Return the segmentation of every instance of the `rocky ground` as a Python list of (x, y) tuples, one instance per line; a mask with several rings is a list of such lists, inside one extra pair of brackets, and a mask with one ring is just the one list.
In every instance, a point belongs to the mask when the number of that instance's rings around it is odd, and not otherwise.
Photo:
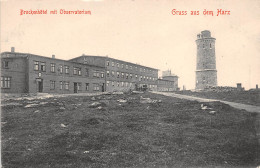
[(259, 146), (257, 139), (255, 125), (255, 114), (233, 108), (220, 102), (201, 103), (172, 98), (150, 93), (119, 93), (90, 96), (75, 96), (35, 98), (26, 98), (2, 100), (2, 117), (1, 121), (2, 131), (2, 161), (3, 167), (76, 167), (202, 167), (254, 167), (259, 164)]

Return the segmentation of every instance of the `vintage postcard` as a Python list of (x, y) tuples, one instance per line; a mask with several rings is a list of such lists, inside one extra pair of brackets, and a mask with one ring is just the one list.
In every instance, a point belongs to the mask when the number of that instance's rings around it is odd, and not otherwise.
[(260, 167), (260, 88), (260, 0), (162, 0), (117, 0), (0, 0), (1, 99), (1, 166), (5, 168), (14, 167), (63, 167), (148, 167)]

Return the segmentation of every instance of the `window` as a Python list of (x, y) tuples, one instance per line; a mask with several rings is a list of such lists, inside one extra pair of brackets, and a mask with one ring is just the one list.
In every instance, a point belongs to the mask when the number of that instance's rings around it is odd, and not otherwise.
[(65, 74), (69, 74), (69, 66), (65, 66)]
[(78, 83), (77, 86), (77, 90), (81, 90), (82, 86), (81, 88), (82, 84), (80, 83)]
[(144, 71), (145, 73), (145, 68)]
[(112, 67), (114, 67), (114, 62), (112, 62)]
[(63, 65), (60, 65), (59, 70), (62, 75), (63, 72)]
[(94, 89), (93, 87), (94, 91), (99, 91), (99, 84), (95, 84), (94, 82), (93, 86), (94, 84)]
[(210, 49), (212, 49), (211, 42), (210, 44)]
[(124, 77), (124, 73), (122, 71), (121, 76), (123, 79)]
[(114, 71), (111, 71), (111, 76), (114, 77), (115, 73)]
[(78, 75), (81, 75), (81, 68), (78, 68)]
[(128, 65), (126, 65), (126, 69), (128, 69)]
[(120, 76), (120, 73), (118, 71), (117, 73), (117, 78), (121, 77)]
[(140, 68), (140, 72), (142, 72), (142, 68)]
[(147, 77), (147, 82), (149, 79), (149, 77)]
[(65, 82), (65, 90), (69, 90), (69, 82)]
[(111, 72), (107, 71), (107, 77), (109, 77), (109, 73)]
[(142, 81), (142, 76), (140, 76), (139, 81)]
[(136, 68), (135, 66), (136, 70), (137, 72), (138, 70), (137, 66)]
[(121, 86), (124, 87), (124, 82), (121, 82)]
[(129, 67), (132, 71), (132, 66), (130, 66)]
[(109, 81), (108, 82), (107, 80), (106, 85), (109, 86)]
[(95, 71), (93, 71), (93, 77), (96, 77), (97, 76), (97, 72)]
[(41, 65), (40, 70), (42, 71), (46, 71), (46, 63), (45, 62), (41, 62)]
[(38, 71), (39, 69), (39, 61), (34, 61), (34, 70)]
[(119, 81), (118, 83), (117, 81), (117, 87), (121, 86), (120, 85)]
[(126, 79), (128, 79), (128, 73), (126, 73)]
[(122, 70), (124, 68), (124, 64), (122, 64), (121, 66)]
[(109, 66), (109, 61), (107, 61), (107, 66)]
[(128, 87), (128, 82), (127, 83), (126, 81), (125, 86)]
[(8, 65), (9, 63), (10, 62), (6, 61), (1, 62), (3, 63), (2, 67), (4, 68), (8, 68), (10, 66)]
[(99, 73), (101, 74), (101, 78), (104, 78), (104, 73), (103, 72)]
[(93, 73), (93, 77), (99, 77), (99, 72), (98, 71), (94, 71)]
[(118, 69), (120, 66), (118, 62), (117, 65)]
[(86, 70), (85, 76), (89, 77), (89, 69), (87, 67)]
[(60, 81), (60, 90), (63, 90), (63, 81)]
[(112, 83), (112, 86), (114, 86), (114, 81), (110, 82)]
[(132, 79), (132, 74), (130, 72), (130, 79)]
[(138, 75), (135, 75), (136, 79), (138, 79)]
[(89, 91), (89, 83), (86, 83), (86, 91)]
[(55, 64), (53, 63), (51, 63), (51, 72), (55, 72)]
[(203, 49), (205, 49), (205, 45), (203, 43)]
[(146, 77), (144, 76), (143, 80), (144, 79), (145, 82)]
[(76, 75), (77, 75), (77, 68), (74, 67), (73, 70), (73, 74)]
[(11, 86), (11, 77), (1, 77), (1, 88), (10, 88)]
[(50, 88), (51, 90), (55, 89), (55, 81), (50, 81)]

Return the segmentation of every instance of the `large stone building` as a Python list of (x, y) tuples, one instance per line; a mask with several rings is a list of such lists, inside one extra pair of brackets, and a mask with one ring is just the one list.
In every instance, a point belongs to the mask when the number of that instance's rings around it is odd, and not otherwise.
[(41, 92), (46, 93), (74, 93), (97, 92), (102, 92), (106, 91), (110, 92), (117, 91), (142, 90), (163, 91), (174, 91), (178, 89), (178, 76), (170, 74), (162, 76), (162, 79), (158, 79), (158, 69), (153, 68), (116, 59), (104, 56), (87, 56), (85, 55), (74, 58), (70, 60), (66, 60), (56, 59), (54, 55), (52, 57), (48, 57), (32, 54), (15, 52), (13, 47), (12, 52), (5, 52), (1, 53), (1, 93), (37, 93)]
[(197, 36), (196, 45), (197, 43), (197, 56), (196, 75), (196, 90), (202, 90), (208, 87), (215, 86), (217, 86), (217, 73), (216, 66), (215, 47), (215, 38), (211, 37), (211, 32), (207, 30), (203, 30), (200, 35), (199, 33)]
[(7, 52), (1, 53), (1, 60), (2, 64), (1, 69), (1, 93), (36, 93), (40, 92), (49, 93), (73, 93), (96, 92), (105, 91), (105, 72), (103, 67), (79, 63), (57, 59), (53, 58), (36, 55), (32, 54), (23, 53), (19, 53), (12, 51), (14, 52)]
[(84, 55), (76, 58), (70, 60), (70, 61), (99, 66), (104, 67), (105, 69), (106, 75), (106, 91), (119, 91), (136, 90), (139, 88), (146, 88), (150, 90), (157, 90), (158, 69), (153, 68), (140, 65), (120, 60), (108, 57), (102, 56), (90, 56)]

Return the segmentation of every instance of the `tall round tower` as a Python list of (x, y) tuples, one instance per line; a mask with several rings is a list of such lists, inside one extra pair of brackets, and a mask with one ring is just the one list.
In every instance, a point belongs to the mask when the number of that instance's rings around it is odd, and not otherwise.
[(199, 33), (197, 36), (196, 45), (197, 43), (197, 57), (196, 76), (196, 90), (202, 90), (210, 86), (217, 86), (217, 73), (216, 66), (215, 47), (215, 38), (211, 37), (211, 32), (207, 30), (203, 30), (200, 35)]

